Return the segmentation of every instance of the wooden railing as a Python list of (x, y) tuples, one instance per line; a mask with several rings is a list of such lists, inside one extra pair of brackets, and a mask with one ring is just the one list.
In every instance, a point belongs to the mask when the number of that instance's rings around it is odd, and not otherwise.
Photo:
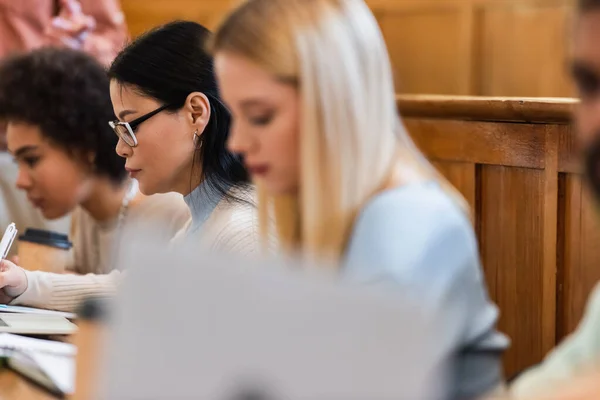
[(500, 329), (511, 337), (512, 345), (505, 358), (506, 374), (510, 375), (537, 362), (567, 334), (575, 328), (580, 319), (589, 293), (600, 277), (600, 226), (593, 202), (588, 194), (582, 177), (574, 130), (571, 125), (571, 114), (577, 103), (572, 99), (533, 99), (424, 96), (399, 96), (396, 103), (409, 131), (417, 144), (434, 164), (464, 195), (473, 209), (483, 265), (490, 294), (501, 310)]

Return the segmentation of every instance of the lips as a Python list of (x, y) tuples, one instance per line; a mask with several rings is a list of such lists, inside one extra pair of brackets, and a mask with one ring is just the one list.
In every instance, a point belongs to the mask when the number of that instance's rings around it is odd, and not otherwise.
[(135, 169), (126, 167), (125, 170), (129, 173), (130, 177), (135, 178), (141, 171), (141, 169)]
[(37, 198), (32, 198), (28, 197), (28, 201), (36, 208), (42, 208), (44, 203), (43, 199)]
[(266, 164), (261, 164), (263, 165), (256, 164), (258, 165), (248, 165), (247, 168), (251, 175), (260, 176), (267, 174), (269, 170), (269, 166)]

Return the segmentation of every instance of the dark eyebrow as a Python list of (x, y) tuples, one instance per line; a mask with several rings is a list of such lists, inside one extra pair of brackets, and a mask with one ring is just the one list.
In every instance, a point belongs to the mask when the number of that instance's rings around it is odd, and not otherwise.
[(129, 115), (137, 113), (137, 111), (135, 110), (127, 110), (129, 109), (121, 111), (118, 115), (118, 118), (121, 120), (123, 120), (123, 118)]
[(25, 154), (29, 152), (37, 149), (37, 146), (33, 145), (28, 145), (30, 146), (24, 146), (18, 149), (14, 152), (14, 157), (17, 158), (21, 157)]

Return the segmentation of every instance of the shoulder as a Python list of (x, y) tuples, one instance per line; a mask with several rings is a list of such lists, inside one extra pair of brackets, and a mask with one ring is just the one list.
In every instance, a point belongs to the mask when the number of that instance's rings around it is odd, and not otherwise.
[(472, 337), (494, 325), (498, 313), (488, 298), (475, 235), (469, 219), (461, 207), (438, 185), (433, 184), (415, 184), (385, 192), (374, 198), (365, 208), (357, 220), (348, 250), (346, 266), (351, 278), (392, 285), (416, 296), (421, 303), (425, 302), (453, 317), (453, 326), (458, 330), (470, 325), (469, 319), (477, 319), (484, 325), (470, 328), (457, 334)]
[(213, 211), (210, 218), (212, 220), (219, 220), (222, 224), (229, 225), (234, 225), (238, 222), (243, 223), (247, 223), (258, 224), (258, 217), (257, 204), (255, 196), (255, 191), (252, 189), (246, 189), (233, 188), (229, 192), (234, 198), (223, 198), (217, 205)]
[(276, 245), (276, 241), (274, 237), (264, 241), (260, 233), (258, 212), (253, 190), (246, 190), (235, 195), (240, 201), (228, 200), (224, 200), (219, 203), (204, 226), (204, 231), (207, 236), (211, 238), (213, 243), (212, 247), (217, 249), (231, 251), (237, 253), (260, 253), (264, 251), (271, 253), (275, 251)]
[(483, 275), (481, 270), (476, 238), (469, 219), (465, 213), (444, 190), (434, 183), (411, 184), (387, 191), (375, 197), (365, 206), (357, 219), (349, 244), (346, 256), (346, 267), (350, 276), (362, 280), (385, 282), (416, 293), (420, 300), (432, 302), (436, 307), (453, 297), (452, 302), (464, 304), (468, 302), (468, 297), (477, 297), (480, 301), (486, 296)]
[(426, 272), (440, 264), (435, 262), (420, 266), (428, 259), (435, 257), (446, 260), (450, 256), (457, 258), (463, 257), (463, 261), (456, 264), (457, 269), (474, 263), (478, 265), (477, 245), (473, 229), (466, 213), (448, 194), (435, 183), (410, 184), (409, 185), (386, 191), (374, 197), (361, 211), (354, 226), (348, 248), (349, 261), (354, 261), (365, 264), (368, 260), (377, 262), (381, 268), (387, 268), (389, 273), (404, 273), (418, 265), (420, 269), (411, 273)]
[(227, 249), (235, 248), (240, 242), (244, 243), (249, 241), (258, 243), (259, 239), (259, 224), (257, 208), (255, 204), (237, 201), (225, 200), (219, 203), (211, 215), (204, 228), (207, 234), (213, 237), (215, 242), (216, 247), (223, 247)]
[(454, 200), (438, 184), (431, 182), (422, 182), (395, 188), (381, 193), (371, 199), (362, 210), (357, 221), (357, 227), (364, 226), (369, 223), (374, 224), (380, 224), (386, 221), (393, 222), (396, 226), (398, 222), (404, 222), (400, 226), (418, 223), (426, 223), (426, 227), (433, 225), (460, 225), (469, 226), (469, 222), (466, 214)]

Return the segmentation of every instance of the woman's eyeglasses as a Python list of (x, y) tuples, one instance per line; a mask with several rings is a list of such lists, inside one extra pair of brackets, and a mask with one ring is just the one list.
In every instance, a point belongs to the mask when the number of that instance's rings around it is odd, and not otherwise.
[(109, 126), (113, 129), (117, 136), (121, 139), (131, 147), (136, 147), (138, 143), (135, 133), (136, 130), (139, 125), (170, 106), (171, 105), (167, 104), (160, 107), (155, 110), (144, 115), (130, 122), (122, 122), (118, 120), (108, 122)]

